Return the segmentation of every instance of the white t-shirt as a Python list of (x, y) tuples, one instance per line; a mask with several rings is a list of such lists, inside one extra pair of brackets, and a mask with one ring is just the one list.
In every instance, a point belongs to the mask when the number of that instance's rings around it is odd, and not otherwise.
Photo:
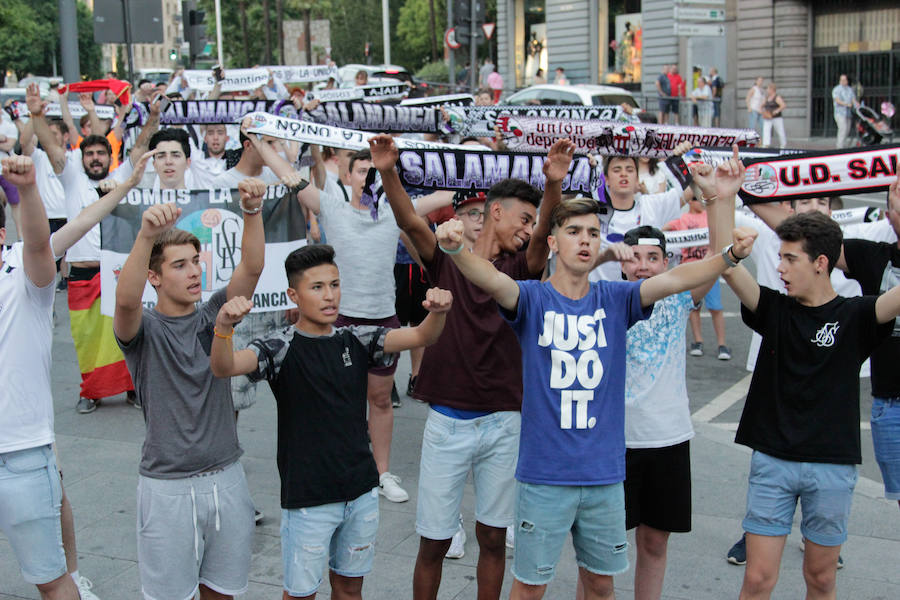
[(48, 219), (64, 219), (68, 218), (66, 207), (66, 198), (64, 189), (50, 162), (49, 158), (44, 150), (35, 148), (31, 156), (35, 168), (36, 182)]
[[(660, 228), (670, 221), (678, 218), (681, 213), (681, 199), (683, 192), (679, 187), (660, 194), (635, 194), (633, 207), (628, 210), (615, 210), (609, 207), (610, 212), (606, 216), (601, 215), (602, 229), (602, 239), (604, 248), (612, 243), (621, 242), (626, 232), (641, 225), (649, 225)], [(592, 282), (601, 280), (614, 281), (621, 281), (621, 264), (616, 261), (610, 261), (601, 265), (592, 271), (589, 278)]]
[[(18, 130), (10, 117), (6, 113), (5, 111), (0, 111), (0, 135), (8, 138), (19, 139)], [(10, 154), (6, 152), (0, 151), (0, 157), (7, 156)]]
[[(214, 187), (222, 189), (236, 189), (241, 181), (250, 177), (237, 171), (236, 167), (233, 167), (211, 178)], [(280, 182), (279, 177), (267, 167), (263, 167), (261, 174), (255, 177), (260, 179), (268, 185), (276, 184)]]
[(685, 333), (689, 312), (694, 306), (690, 291), (668, 296), (655, 303), (650, 318), (636, 323), (626, 333), (625, 441), (628, 448), (655, 448), (671, 446), (689, 440), (694, 436), (685, 379), (686, 338)]
[[(194, 169), (191, 163), (186, 169), (184, 176), (184, 189), (206, 189), (212, 187), (218, 187), (215, 183), (216, 175), (210, 173), (204, 169), (198, 168)], [(114, 173), (109, 176), (121, 182), (128, 178), (133, 171), (133, 165), (130, 158), (121, 163)], [(157, 190), (161, 189), (160, 179), (158, 175), (155, 175), (151, 186), (153, 190)], [(141, 186), (142, 188), (147, 175), (145, 171), (145, 176), (142, 180)]]
[(216, 176), (220, 175), (226, 171), (226, 162), (225, 158), (207, 157), (202, 156), (202, 152), (198, 151), (191, 160), (191, 167), (196, 170), (201, 170), (212, 176)]
[[(85, 208), (96, 201), (99, 197), (96, 188), (97, 182), (91, 180), (86, 174), (82, 163), (80, 149), (68, 153), (65, 167), (59, 178), (65, 192), (67, 219), (72, 220)], [(98, 223), (66, 251), (66, 260), (70, 263), (77, 262), (100, 261), (100, 227)]]
[(318, 216), (331, 244), (335, 250), (335, 260), (340, 272), (342, 293), (340, 307), (340, 314), (351, 317), (374, 319), (386, 318), (395, 315), (395, 287), (393, 269), (400, 232), (386, 197), (381, 197), (376, 221), (368, 208), (357, 209), (347, 202), (337, 183), (328, 178), (324, 188), (319, 194), (320, 209)]
[(750, 109), (753, 111), (761, 113), (762, 109), (765, 99), (765, 94), (761, 87), (755, 85), (751, 88), (752, 94), (749, 101)]
[(640, 181), (646, 188), (650, 194), (656, 194), (661, 184), (667, 183), (667, 179), (666, 172), (669, 170), (662, 164), (657, 166), (656, 174), (647, 173), (640, 175)]
[(22, 242), (15, 244), (0, 269), (0, 383), (0, 454), (45, 445), (54, 442), (53, 424), (54, 420), (50, 378), (52, 330), (51, 313), (55, 287), (52, 282), (43, 288), (38, 288), (26, 276), (21, 257)]

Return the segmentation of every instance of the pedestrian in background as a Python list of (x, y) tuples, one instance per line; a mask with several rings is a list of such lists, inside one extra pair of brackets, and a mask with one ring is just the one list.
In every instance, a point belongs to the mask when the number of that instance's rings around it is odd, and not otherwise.
[(837, 126), (837, 131), (836, 148), (847, 148), (851, 122), (852, 109), (859, 104), (856, 98), (853, 88), (849, 84), (848, 76), (842, 73), (839, 78), (839, 84), (833, 88), (832, 92), (834, 119)]
[(786, 145), (786, 135), (784, 127), (783, 111), (786, 107), (786, 103), (778, 93), (774, 82), (770, 82), (767, 87), (765, 100), (762, 106), (763, 131), (762, 142), (762, 146), (769, 147), (771, 143), (772, 131), (774, 129), (779, 138), (779, 148), (784, 148)]

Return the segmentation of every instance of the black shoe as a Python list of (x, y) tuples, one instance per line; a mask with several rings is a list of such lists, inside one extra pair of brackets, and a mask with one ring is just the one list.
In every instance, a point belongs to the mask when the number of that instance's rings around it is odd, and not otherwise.
[(397, 408), (401, 407), (401, 401), (395, 383), (392, 385), (391, 396), (391, 403), (393, 408)]
[(138, 399), (134, 390), (130, 390), (126, 392), (126, 402), (131, 405), (138, 409), (142, 409), (142, 405), (139, 399)]
[(417, 378), (417, 377), (410, 375), (407, 388), (406, 395), (410, 397), (412, 397), (412, 396)]
[(739, 541), (733, 545), (727, 554), (727, 561), (732, 564), (737, 565), (742, 565), (746, 564), (746, 546), (745, 535), (743, 535)]
[(67, 278), (60, 278), (60, 279), (56, 287), (56, 291), (60, 292), (62, 291), (66, 291), (67, 289)]

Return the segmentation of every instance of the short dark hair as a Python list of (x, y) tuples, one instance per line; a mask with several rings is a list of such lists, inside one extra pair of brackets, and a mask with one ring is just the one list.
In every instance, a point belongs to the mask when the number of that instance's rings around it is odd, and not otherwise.
[(610, 155), (603, 158), (603, 172), (604, 176), (608, 176), (608, 171), (613, 160), (619, 159), (626, 160), (630, 160), (634, 162), (636, 172), (639, 168), (639, 161), (638, 157), (634, 156), (624, 155)]
[(841, 251), (843, 238), (841, 229), (834, 220), (818, 211), (792, 215), (783, 221), (775, 230), (780, 240), (790, 242), (801, 242), (803, 250), (813, 262), (819, 256), (824, 255), (828, 261), (828, 272), (831, 273), (839, 257)]
[(79, 146), (80, 149), (83, 153), (89, 146), (101, 145), (106, 149), (108, 154), (112, 155), (112, 148), (108, 139), (102, 135), (92, 134), (83, 138)]
[(362, 160), (368, 161), (372, 161), (371, 153), (369, 149), (363, 149), (354, 153), (351, 157), (349, 163), (349, 170), (352, 172), (355, 162)]
[(161, 234), (154, 242), (149, 261), (149, 269), (157, 273), (161, 272), (165, 248), (172, 246), (192, 245), (198, 253), (201, 251), (201, 245), (199, 240), (193, 233), (177, 228), (173, 228)]
[(657, 240), (664, 256), (666, 255), (666, 241), (665, 234), (660, 230), (652, 226), (644, 225), (628, 230), (624, 236), (623, 242), (630, 246), (641, 245), (641, 240)]
[(144, 78), (139, 80), (137, 86), (139, 87), (143, 85), (145, 83), (154, 83), (149, 80), (149, 79)]
[(304, 246), (295, 250), (288, 255), (285, 260), (285, 268), (290, 287), (294, 288), (306, 270), (325, 264), (331, 264), (336, 266), (334, 261), (335, 253), (332, 246), (325, 244), (316, 244)]
[(491, 187), (487, 193), (485, 209), (487, 211), (493, 202), (509, 198), (515, 198), (523, 202), (529, 203), (537, 208), (540, 206), (542, 196), (541, 191), (524, 181), (517, 179), (505, 179), (498, 182)]
[(48, 126), (53, 126), (58, 128), (63, 135), (69, 133), (69, 128), (66, 122), (62, 119), (58, 117), (52, 117), (47, 119)]
[(569, 219), (576, 216), (591, 214), (599, 215), (604, 213), (604, 208), (597, 202), (591, 198), (578, 198), (560, 202), (553, 210), (550, 216), (551, 230), (555, 230), (562, 225)]
[(149, 143), (149, 150), (154, 150), (160, 142), (166, 142), (170, 141), (180, 143), (184, 153), (187, 158), (191, 157), (190, 139), (188, 133), (182, 129), (172, 128), (167, 128), (158, 131), (151, 136)]
[(86, 124), (90, 123), (90, 115), (86, 114), (79, 118), (79, 127), (83, 128)]

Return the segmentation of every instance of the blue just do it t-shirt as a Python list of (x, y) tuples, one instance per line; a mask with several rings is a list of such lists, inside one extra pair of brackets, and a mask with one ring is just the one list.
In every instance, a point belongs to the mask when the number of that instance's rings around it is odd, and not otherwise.
[(516, 478), (524, 483), (558, 485), (603, 485), (623, 481), (625, 476), (624, 405), (626, 332), (631, 325), (650, 316), (653, 307), (641, 308), (640, 282), (596, 282), (591, 284), (588, 295), (574, 301), (557, 292), (550, 282), (517, 281), (520, 291), (516, 315), (504, 314), (518, 337), (522, 349), (524, 390), (519, 455)]

